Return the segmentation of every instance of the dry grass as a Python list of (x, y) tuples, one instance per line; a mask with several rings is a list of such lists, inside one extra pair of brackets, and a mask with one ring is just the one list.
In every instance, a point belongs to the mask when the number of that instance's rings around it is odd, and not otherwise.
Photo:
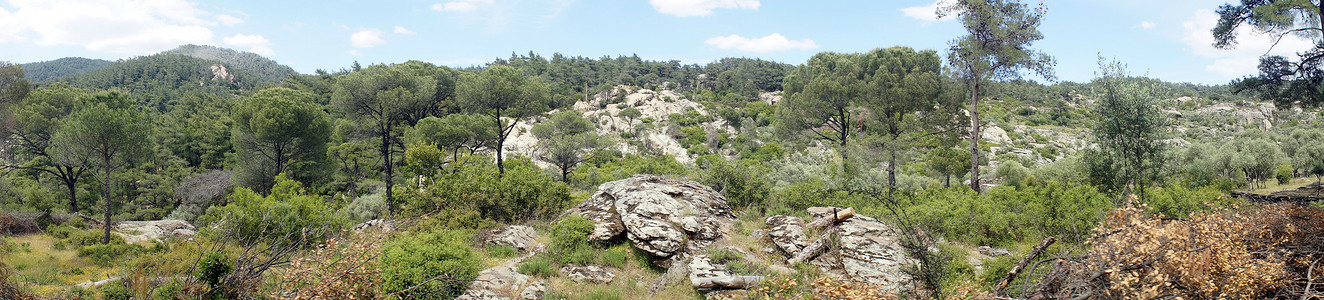
[(28, 243), (31, 251), (26, 251), (19, 250), (12, 253), (3, 254), (0, 259), (14, 271), (14, 275), (11, 280), (18, 283), (39, 296), (50, 296), (58, 292), (66, 290), (68, 286), (88, 281), (101, 280), (121, 274), (121, 270), (117, 267), (101, 267), (77, 256), (75, 249), (56, 250), (52, 247), (57, 240), (49, 236), (38, 234), (14, 236), (12, 241), (17, 245)]

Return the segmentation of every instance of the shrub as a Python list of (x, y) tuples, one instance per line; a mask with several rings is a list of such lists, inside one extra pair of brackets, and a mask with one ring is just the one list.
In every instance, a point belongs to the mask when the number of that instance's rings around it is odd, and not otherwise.
[(342, 215), (346, 218), (355, 222), (365, 222), (380, 217), (385, 210), (384, 189), (367, 195), (360, 196), (354, 199), (346, 206), (340, 210)]
[(505, 174), (501, 175), (489, 157), (471, 154), (452, 164), (456, 172), (438, 175), (436, 180), (424, 187), (421, 193), (398, 189), (397, 197), (408, 211), (420, 214), (452, 209), (461, 210), (478, 210), (484, 218), (506, 222), (528, 218), (546, 218), (561, 212), (570, 202), (570, 191), (568, 186), (555, 178), (545, 174), (531, 160), (521, 157), (512, 157), (505, 160)]
[[(88, 230), (82, 230), (71, 233), (64, 241), (67, 245), (76, 248), (86, 246), (102, 244), (104, 236), (104, 231)], [(110, 244), (124, 244), (125, 242), (124, 238), (116, 234), (110, 234)]]
[(571, 215), (564, 218), (559, 222), (552, 226), (550, 236), (552, 240), (551, 249), (554, 253), (562, 251), (571, 251), (588, 247), (587, 236), (593, 232), (594, 226), (593, 222), (581, 216), (575, 215)]
[(214, 287), (221, 282), (222, 279), (233, 270), (233, 265), (223, 252), (212, 252), (205, 255), (198, 263), (193, 275), (200, 280)]
[(132, 294), (125, 281), (116, 281), (114, 282), (108, 283), (101, 286), (97, 289), (102, 296), (102, 299), (107, 300), (127, 300), (132, 299)]
[[(434, 230), (391, 242), (385, 249), (380, 260), (383, 275), (381, 288), (384, 293), (389, 294), (398, 293), (403, 298), (441, 297), (445, 298), (452, 297), (461, 293), (481, 268), (481, 263), (468, 244), (469, 233), (456, 230)], [(421, 284), (422, 286), (408, 292), (403, 291)]]
[(305, 246), (323, 240), (332, 234), (347, 226), (346, 221), (328, 208), (320, 197), (308, 194), (300, 182), (277, 175), (276, 183), (270, 195), (264, 197), (247, 188), (238, 188), (230, 196), (231, 202), (224, 206), (214, 206), (208, 209), (206, 214), (198, 218), (199, 227), (219, 226), (219, 230), (244, 243), (254, 243), (258, 242), (280, 245), (292, 243)]
[(1276, 171), (1276, 177), (1278, 184), (1282, 185), (1290, 183), (1293, 177), (1293, 167), (1289, 164), (1282, 164)]
[(627, 243), (626, 243), (611, 247), (601, 254), (599, 258), (599, 262), (604, 265), (619, 268), (623, 268), (625, 265), (629, 255), (631, 246)]
[(104, 266), (114, 265), (121, 257), (128, 255), (135, 255), (146, 251), (145, 247), (135, 244), (113, 243), (111, 244), (100, 244), (80, 247), (78, 251), (78, 256), (86, 258), (97, 265)]
[(71, 235), (82, 230), (66, 225), (53, 225), (46, 228), (46, 234), (54, 238), (59, 239), (64, 239), (69, 237)]

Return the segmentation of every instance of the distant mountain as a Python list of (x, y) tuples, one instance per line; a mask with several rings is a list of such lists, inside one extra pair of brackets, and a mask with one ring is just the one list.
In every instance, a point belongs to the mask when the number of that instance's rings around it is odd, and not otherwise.
[(263, 82), (278, 83), (297, 73), (294, 69), (254, 53), (237, 51), (213, 46), (199, 45), (184, 45), (174, 49), (162, 52), (159, 54), (176, 54), (221, 62), (232, 69), (241, 70), (259, 77)]
[(67, 57), (49, 61), (21, 64), (25, 71), (26, 77), (29, 81), (39, 82), (55, 80), (99, 69), (108, 65), (114, 64), (115, 62), (106, 60), (75, 57)]
[(272, 84), (272, 80), (258, 76), (220, 61), (164, 52), (158, 54), (128, 59), (91, 71), (61, 79), (76, 87), (95, 89), (123, 88), (131, 92), (132, 97), (145, 106), (165, 111), (167, 105), (187, 94), (197, 92), (221, 96), (233, 95), (245, 90), (252, 90), (259, 87)]

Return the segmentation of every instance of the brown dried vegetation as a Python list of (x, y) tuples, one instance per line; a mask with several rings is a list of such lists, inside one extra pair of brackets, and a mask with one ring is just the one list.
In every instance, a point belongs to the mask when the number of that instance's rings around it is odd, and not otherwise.
[(1318, 262), (1324, 258), (1324, 210), (1292, 204), (1271, 204), (1196, 215), (1187, 220), (1166, 219), (1145, 213), (1143, 208), (1129, 207), (1118, 209), (1107, 215), (1087, 244), (1090, 248), (1084, 257), (1059, 261), (1056, 268), (1040, 282), (1036, 297), (1048, 298), (1145, 299), (1173, 298), (1180, 299), (1230, 299), (1318, 297), (1324, 294), (1324, 282), (1316, 278)]

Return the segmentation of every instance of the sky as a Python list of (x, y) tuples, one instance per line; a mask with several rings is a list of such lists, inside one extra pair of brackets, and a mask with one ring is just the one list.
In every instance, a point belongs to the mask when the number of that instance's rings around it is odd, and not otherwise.
[[(186, 44), (205, 44), (258, 53), (303, 73), (346, 68), (356, 61), (363, 65), (418, 60), (455, 67), (479, 66), (514, 53), (595, 57), (632, 55), (651, 60), (677, 60), (687, 64), (705, 64), (724, 57), (758, 58), (799, 65), (818, 52), (862, 52), (881, 47), (904, 46), (945, 52), (950, 41), (965, 33), (958, 20), (937, 18), (935, 10), (945, 0), (649, 0), (410, 0), (388, 1), (311, 0), (262, 1), (240, 0), (0, 0), (0, 62), (29, 63), (71, 56), (112, 60), (152, 54)], [(1174, 82), (1221, 84), (1256, 73), (1258, 58), (1266, 53), (1291, 56), (1313, 44), (1292, 36), (1272, 48), (1268, 37), (1245, 31), (1236, 50), (1213, 49), (1210, 31), (1218, 19), (1213, 10), (1230, 0), (1046, 0), (1047, 13), (1040, 29), (1046, 37), (1032, 46), (1057, 58), (1057, 80), (1083, 82), (1093, 79), (1100, 56), (1126, 63), (1130, 72)], [(1033, 6), (1040, 1), (1024, 0)]]

